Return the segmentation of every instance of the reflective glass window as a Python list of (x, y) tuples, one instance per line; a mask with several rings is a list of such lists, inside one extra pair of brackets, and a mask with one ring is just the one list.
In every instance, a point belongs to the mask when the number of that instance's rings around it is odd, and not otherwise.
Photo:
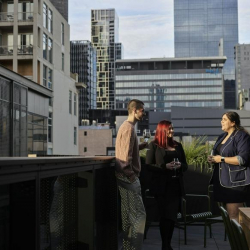
[(220, 9), (215, 8), (217, 9), (208, 9), (208, 25), (212, 25), (217, 24), (215, 25), (223, 24), (222, 21), (223, 21), (222, 18), (222, 9), (218, 8)]

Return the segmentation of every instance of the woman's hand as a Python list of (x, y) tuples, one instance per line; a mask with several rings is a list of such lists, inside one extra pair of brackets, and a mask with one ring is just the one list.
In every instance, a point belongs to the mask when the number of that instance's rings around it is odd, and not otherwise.
[(211, 155), (209, 155), (207, 159), (210, 164), (214, 163), (213, 160), (213, 156)]
[(171, 162), (166, 164), (166, 168), (170, 170), (173, 170), (175, 167), (175, 169), (179, 169), (181, 167), (181, 163), (179, 162), (177, 163), (173, 161)]
[(213, 156), (209, 155), (208, 158), (208, 162), (211, 163), (220, 163), (221, 161), (221, 156), (219, 155)]

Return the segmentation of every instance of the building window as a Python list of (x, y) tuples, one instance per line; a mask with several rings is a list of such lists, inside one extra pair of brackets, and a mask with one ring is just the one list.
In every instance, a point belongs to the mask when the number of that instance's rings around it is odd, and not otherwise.
[(47, 87), (47, 68), (44, 64), (43, 67), (43, 86)]
[(72, 91), (69, 91), (69, 113), (72, 114)]
[(48, 142), (52, 142), (52, 112), (49, 112), (48, 123)]
[(62, 71), (64, 71), (64, 53), (62, 53)]
[(26, 34), (19, 34), (18, 37), (18, 54), (33, 54), (33, 34), (28, 34), (28, 33)]
[(48, 79), (47, 77), (48, 87), (50, 89), (52, 89), (53, 85), (52, 82), (53, 84), (52, 78), (53, 80), (53, 73), (52, 69), (48, 68)]
[(52, 62), (52, 54), (53, 56), (52, 49), (53, 43), (51, 38), (49, 38), (48, 41), (48, 60), (51, 64)]
[(76, 114), (77, 110), (76, 112), (77, 106), (77, 96), (75, 92), (74, 95), (74, 114), (76, 117)]
[(49, 9), (48, 14), (48, 30), (51, 34), (53, 31), (53, 14), (52, 10)]
[(87, 147), (84, 147), (84, 152), (87, 152)]
[(84, 131), (84, 136), (87, 136), (87, 131)]
[(43, 65), (43, 86), (48, 87), (46, 88), (52, 89), (53, 85), (53, 73), (52, 69), (48, 68), (47, 66)]
[(65, 24), (61, 23), (61, 42), (63, 46), (64, 44), (64, 25)]
[(47, 35), (45, 34), (43, 34), (43, 58), (46, 59), (47, 59)]
[(49, 106), (52, 107), (53, 107), (53, 100), (50, 96), (49, 101)]
[(48, 7), (44, 2), (43, 4), (43, 27), (48, 28), (48, 21), (47, 17), (48, 13)]
[(74, 127), (74, 145), (77, 145), (77, 129), (78, 128)]

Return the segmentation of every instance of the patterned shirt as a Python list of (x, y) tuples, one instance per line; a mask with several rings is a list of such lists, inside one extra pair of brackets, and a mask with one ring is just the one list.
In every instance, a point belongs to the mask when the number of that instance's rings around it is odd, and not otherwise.
[(138, 177), (141, 170), (141, 166), (139, 154), (139, 148), (137, 136), (135, 132), (135, 128), (133, 124), (132, 123), (128, 121), (124, 121), (122, 125), (120, 127), (117, 135), (116, 142), (116, 176), (122, 178), (127, 177), (131, 183), (132, 182), (134, 181), (136, 177)]

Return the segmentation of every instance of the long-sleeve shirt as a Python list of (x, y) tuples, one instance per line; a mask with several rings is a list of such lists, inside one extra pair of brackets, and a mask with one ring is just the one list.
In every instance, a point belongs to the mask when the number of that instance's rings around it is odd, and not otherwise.
[(116, 142), (116, 175), (118, 178), (121, 177), (127, 177), (131, 183), (135, 180), (136, 176), (138, 177), (141, 170), (141, 166), (139, 154), (139, 148), (137, 136), (136, 134), (134, 125), (130, 122), (128, 121), (124, 121), (122, 125), (120, 127), (117, 135)]

